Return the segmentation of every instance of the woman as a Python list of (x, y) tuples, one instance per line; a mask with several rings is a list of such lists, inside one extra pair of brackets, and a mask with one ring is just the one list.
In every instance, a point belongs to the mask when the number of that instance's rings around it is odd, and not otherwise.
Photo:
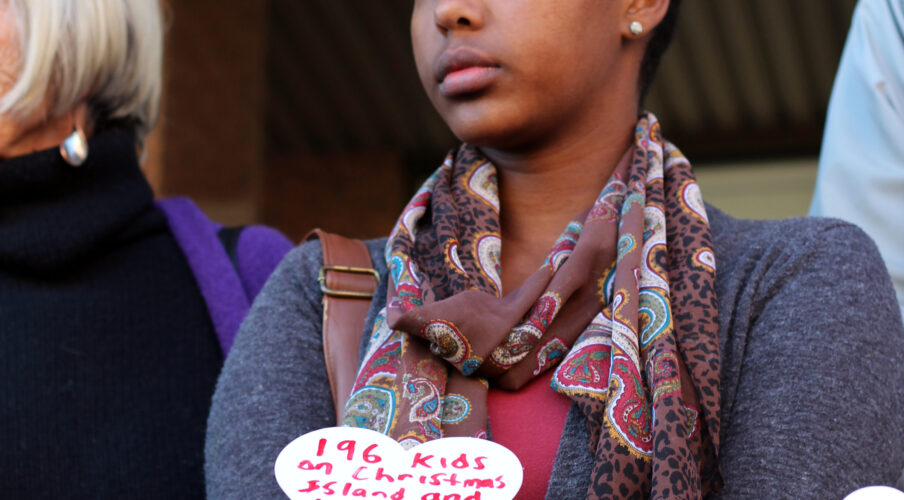
[[(422, 83), (436, 108), (464, 144), (452, 152), (405, 209), (389, 239), (370, 242), (373, 261), (386, 280), (371, 305), (358, 377), (341, 423), (380, 430), (408, 446), (443, 436), (488, 436), (514, 450), (526, 468), (520, 498), (839, 498), (863, 484), (893, 483), (904, 464), (904, 419), (897, 387), (904, 378), (904, 341), (890, 284), (873, 244), (855, 227), (833, 220), (740, 221), (703, 204), (687, 160), (660, 135), (658, 120), (638, 107), (672, 31), (679, 2), (664, 0), (569, 1), (415, 0), (411, 24), (415, 58)], [(269, 281), (248, 318), (218, 383), (208, 428), (206, 473), (210, 498), (281, 498), (272, 474), (274, 457), (296, 435), (335, 424), (322, 353), (320, 293), (314, 280), (322, 258), (314, 242), (290, 253)]]
[(169, 200), (156, 207), (150, 187), (139, 169), (138, 153), (157, 119), (161, 80), (162, 27), (158, 3), (146, 0), (65, 0), (49, 2), (0, 1), (0, 306), (0, 432), (3, 436), (0, 458), (0, 486), (3, 498), (203, 498), (202, 466), (204, 432), (209, 402), (226, 348), (250, 300), (290, 244), (275, 232), (258, 228), (234, 234), (235, 268), (217, 237), (218, 228), (186, 200)]

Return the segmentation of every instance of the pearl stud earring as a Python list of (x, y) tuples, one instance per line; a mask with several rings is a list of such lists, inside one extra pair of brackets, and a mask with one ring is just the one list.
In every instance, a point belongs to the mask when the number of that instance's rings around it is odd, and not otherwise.
[(629, 26), (629, 30), (631, 34), (637, 36), (643, 33), (644, 29), (642, 24), (638, 21), (632, 21)]

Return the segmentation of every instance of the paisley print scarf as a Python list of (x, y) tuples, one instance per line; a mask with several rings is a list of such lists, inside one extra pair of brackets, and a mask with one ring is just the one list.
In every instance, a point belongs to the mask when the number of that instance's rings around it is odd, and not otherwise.
[(552, 369), (551, 388), (571, 398), (586, 416), (595, 463), (587, 498), (701, 498), (722, 486), (717, 464), (720, 396), (714, 258), (706, 212), (689, 163), (673, 145), (662, 139), (656, 117), (647, 113), (636, 123), (633, 148), (611, 176), (595, 203), (566, 227), (541, 266), (517, 289), (503, 294), (500, 276), (502, 254), (496, 169), (478, 150), (465, 144), (452, 152), (406, 207), (388, 241), (385, 255), (390, 273), (387, 306), (379, 314), (341, 424), (373, 429), (397, 439), (404, 447), (447, 436), (488, 437), (486, 395), (490, 385), (514, 390)]

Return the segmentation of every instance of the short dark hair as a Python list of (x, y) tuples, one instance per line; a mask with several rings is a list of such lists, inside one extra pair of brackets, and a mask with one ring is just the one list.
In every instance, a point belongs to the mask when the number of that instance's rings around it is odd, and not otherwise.
[(639, 82), (640, 98), (640, 103), (642, 104), (652, 82), (654, 78), (661, 59), (666, 50), (670, 44), (676, 27), (679, 8), (682, 0), (671, 0), (667, 11), (662, 20), (654, 30), (645, 52), (641, 65)]

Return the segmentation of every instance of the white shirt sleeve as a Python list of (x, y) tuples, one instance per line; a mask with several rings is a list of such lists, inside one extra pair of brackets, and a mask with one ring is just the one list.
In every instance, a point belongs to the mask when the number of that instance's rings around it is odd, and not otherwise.
[(810, 211), (811, 215), (835, 217), (857, 224), (873, 238), (878, 246), (891, 276), (904, 315), (904, 0), (861, 0), (856, 8), (830, 100), (815, 192)]

